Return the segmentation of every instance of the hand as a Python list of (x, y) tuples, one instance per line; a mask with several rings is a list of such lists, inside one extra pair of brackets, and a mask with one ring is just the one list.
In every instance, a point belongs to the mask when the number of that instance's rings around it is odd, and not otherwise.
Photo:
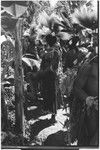
[(32, 75), (32, 73), (30, 72), (28, 72), (25, 77), (25, 80), (29, 81)]
[(91, 107), (93, 105), (94, 101), (94, 97), (90, 96), (89, 95), (86, 99), (86, 103), (87, 107)]
[(94, 101), (94, 106), (97, 111), (98, 109), (98, 100)]

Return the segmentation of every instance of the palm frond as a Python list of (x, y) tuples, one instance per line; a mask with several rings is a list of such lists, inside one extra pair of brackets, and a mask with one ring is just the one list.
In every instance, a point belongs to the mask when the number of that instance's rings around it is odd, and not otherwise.
[(61, 21), (55, 17), (51, 16), (49, 22), (49, 26), (50, 30), (56, 33), (59, 31), (59, 27), (63, 27), (63, 25)]
[(37, 31), (37, 35), (36, 40), (41, 41), (42, 44), (45, 44), (45, 39), (43, 38), (47, 37), (45, 36), (51, 33), (50, 29), (44, 26), (42, 29), (38, 28)]
[(80, 7), (82, 8), (76, 10), (74, 13), (74, 17), (77, 19), (78, 23), (79, 23), (85, 27), (88, 28), (92, 29), (96, 29), (98, 26), (97, 13), (96, 14), (97, 11), (89, 9), (85, 6)]
[(48, 27), (49, 17), (45, 11), (41, 12), (43, 13), (40, 13), (38, 19), (39, 25), (43, 27), (44, 26)]
[(67, 19), (63, 13), (60, 13), (62, 18), (64, 21), (65, 26), (71, 28), (72, 26), (68, 18)]
[[(56, 43), (58, 34), (64, 26), (61, 21), (62, 18), (58, 17), (59, 16), (54, 13), (51, 14), (51, 16), (49, 16), (45, 13), (41, 13), (42, 21), (45, 19), (43, 19), (44, 15), (45, 17), (46, 15), (45, 20), (43, 24), (42, 22), (40, 20), (40, 24), (37, 28), (37, 39), (41, 41), (43, 45), (44, 44), (46, 43), (49, 44), (51, 46), (52, 46)], [(41, 23), (42, 23), (42, 25), (41, 27)]]
[(58, 35), (59, 38), (63, 40), (67, 40), (71, 39), (72, 36), (73, 35), (66, 32), (59, 32)]

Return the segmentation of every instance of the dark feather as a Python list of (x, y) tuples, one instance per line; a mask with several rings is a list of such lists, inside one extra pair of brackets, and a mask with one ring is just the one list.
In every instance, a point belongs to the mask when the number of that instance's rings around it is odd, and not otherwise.
[(78, 8), (77, 11), (75, 11), (74, 15), (80, 24), (87, 28), (94, 29), (96, 29), (98, 27), (98, 23), (96, 9), (95, 11), (93, 10), (88, 9), (85, 5), (83, 8), (82, 6), (79, 10)]
[(89, 17), (89, 16), (82, 17), (78, 16), (78, 19), (81, 25), (83, 25), (83, 26), (91, 29), (95, 29), (98, 28), (98, 22), (95, 18), (94, 16), (90, 18)]

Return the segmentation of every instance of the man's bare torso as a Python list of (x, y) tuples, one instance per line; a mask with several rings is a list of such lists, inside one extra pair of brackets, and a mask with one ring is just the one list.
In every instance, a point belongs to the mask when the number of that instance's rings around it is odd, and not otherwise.
[(91, 68), (89, 72), (87, 80), (85, 85), (84, 90), (89, 96), (98, 96), (98, 89), (99, 85), (98, 76), (98, 63), (93, 63), (92, 65), (91, 63)]

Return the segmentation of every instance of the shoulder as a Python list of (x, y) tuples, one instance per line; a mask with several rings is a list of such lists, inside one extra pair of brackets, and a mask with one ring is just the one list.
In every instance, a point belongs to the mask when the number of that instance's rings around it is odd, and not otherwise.
[(84, 63), (81, 67), (78, 72), (78, 74), (83, 73), (81, 74), (86, 74), (90, 72), (92, 65), (90, 63), (86, 62), (87, 63)]

